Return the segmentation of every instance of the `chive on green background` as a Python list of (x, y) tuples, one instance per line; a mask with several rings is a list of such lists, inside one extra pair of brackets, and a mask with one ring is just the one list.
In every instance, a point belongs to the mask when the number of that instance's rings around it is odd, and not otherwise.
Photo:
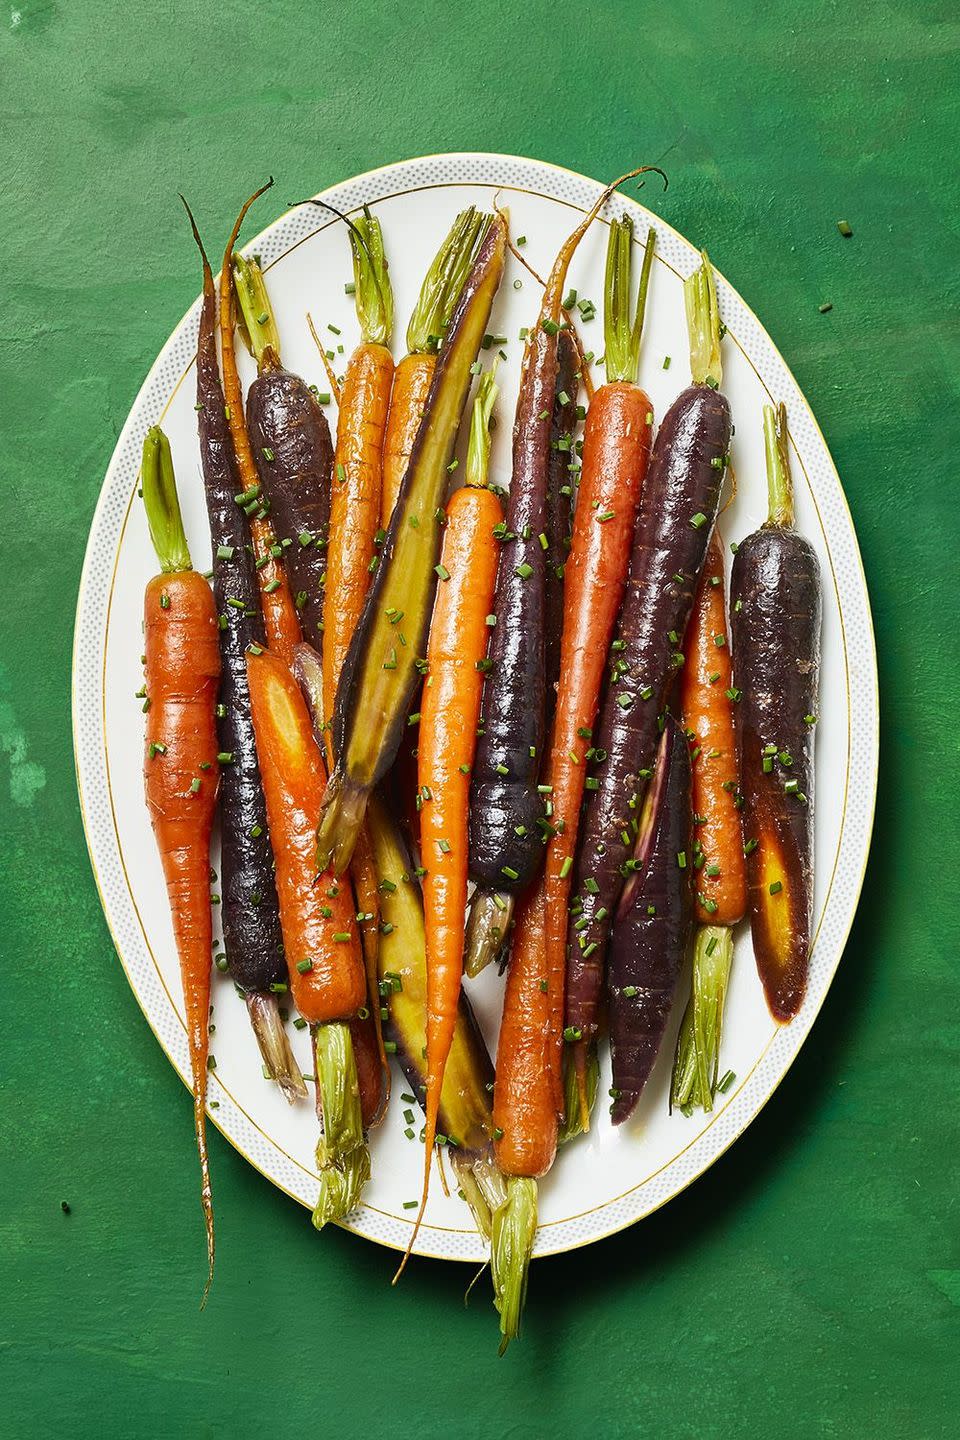
[[(3, 238), (0, 453), (4, 506), (0, 664), (0, 985), (0, 1432), (4, 1437), (145, 1436), (686, 1436), (936, 1437), (956, 1434), (960, 1375), (960, 1106), (960, 957), (957, 944), (957, 539), (960, 30), (948, 0), (853, 0), (771, 5), (768, 0), (622, 0), (316, 5), (300, 0), (206, 5), (177, 0), (8, 0), (0, 13), (0, 210)], [(187, 192), (208, 235), (223, 234), (241, 196), (272, 171), (279, 203), (403, 156), (471, 148), (530, 154), (604, 178), (645, 160), (665, 165), (672, 187), (646, 196), (669, 222), (701, 243), (770, 329), (817, 413), (846, 485), (873, 597), (881, 673), (884, 751), (873, 853), (858, 917), (837, 980), (801, 1057), (751, 1130), (691, 1189), (645, 1223), (594, 1247), (534, 1266), (524, 1340), (498, 1361), (495, 1318), (480, 1295), (463, 1310), (464, 1268), (421, 1261), (391, 1290), (392, 1255), (342, 1232), (314, 1235), (307, 1218), (213, 1133), (211, 1143), (219, 1239), (217, 1277), (206, 1313), (197, 1313), (204, 1260), (188, 1097), (148, 1030), (116, 961), (90, 872), (74, 788), (68, 692), (73, 609), (88, 525), (115, 438), (152, 358), (199, 289), (196, 258), (175, 193)]]

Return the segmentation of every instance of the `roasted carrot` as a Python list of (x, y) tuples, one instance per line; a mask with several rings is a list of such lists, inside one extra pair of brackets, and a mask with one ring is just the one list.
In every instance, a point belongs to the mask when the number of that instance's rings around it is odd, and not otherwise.
[[(263, 275), (257, 260), (234, 256), (234, 284), (241, 315), (259, 371), (247, 394), (247, 427), (263, 489), (268, 497), (281, 548), (283, 565), (296, 596), (295, 601), (304, 638), (315, 651), (322, 654), (324, 598), (333, 465), (333, 449), (326, 418), (305, 380), (281, 367), (279, 334)], [(365, 1126), (381, 1116), (389, 1094), (389, 1068), (383, 1047), (377, 976), (379, 911), (375, 872), (367, 846), (358, 850), (352, 872), (368, 979), (369, 1016), (352, 1022), (359, 1074), (371, 1080), (375, 1072), (368, 1062), (371, 1046), (377, 1053), (380, 1072), (380, 1095), (374, 1099), (371, 1085), (362, 1086)]]
[[(350, 357), (340, 397), (327, 555), (327, 575), (323, 601), (323, 705), (326, 722), (330, 720), (343, 663), (363, 608), (375, 563), (375, 540), (379, 523), (384, 439), (394, 368), (389, 346), (393, 322), (393, 301), (379, 220), (367, 212), (348, 224), (361, 341)], [(389, 1070), (383, 1049), (377, 976), (378, 912), (375, 869), (368, 835), (360, 832), (352, 872), (356, 884), (359, 913), (372, 916), (364, 924), (364, 950), (371, 1014), (374, 1020), (385, 1085), (389, 1084)], [(328, 767), (336, 761), (329, 724), (325, 732)]]
[(222, 372), (227, 414), (241, 486), (236, 499), (249, 518), (258, 573), (267, 644), (287, 661), (300, 637), (299, 625), (286, 573), (274, 554), (275, 536), (268, 517), (269, 505), (261, 495), (261, 487), (246, 425), (240, 380), (236, 362), (234, 334), (235, 322), (232, 285), (233, 251), (244, 219), (252, 203), (273, 184), (272, 178), (243, 204), (228, 241), (220, 274), (219, 305)]
[(746, 908), (746, 873), (738, 790), (739, 774), (734, 723), (732, 656), (725, 607), (723, 549), (716, 530), (712, 537), (684, 641), (685, 662), (680, 677), (681, 712), (691, 750), (691, 798), (694, 826), (693, 862), (696, 882), (696, 913), (700, 926), (695, 943), (691, 994), (678, 1037), (670, 1102), (682, 1109), (696, 1105), (711, 1111), (717, 1083), (722, 1019), (732, 957), (731, 928), (742, 918)]
[(165, 876), (182, 981), (194, 1105), (194, 1125), (201, 1170), (201, 1198), (206, 1230), (208, 1273), (203, 1295), (204, 1303), (214, 1274), (214, 1222), (205, 1129), (212, 934), (210, 895), (210, 841), (218, 790), (218, 752), (215, 712), (220, 666), (216, 604), (208, 583), (193, 570), (182, 524), (169, 443), (159, 426), (151, 428), (143, 440), (142, 491), (151, 536), (161, 570), (146, 586), (144, 605), (145, 680), (147, 697), (144, 766), (145, 796)]
[(418, 750), (422, 881), (426, 942), (427, 990), (426, 1042), (427, 1074), (424, 1178), (420, 1209), (406, 1254), (410, 1253), (425, 1209), (445, 1069), (457, 1022), (462, 973), (467, 882), (467, 822), (470, 775), (476, 744), (488, 625), (498, 557), (493, 528), (503, 519), (500, 501), (486, 486), (490, 444), (489, 424), (498, 389), (491, 370), (480, 379), (473, 409), (464, 487), (455, 492), (447, 506), (438, 588), (427, 646), (427, 676), (422, 695)]
[[(565, 569), (560, 675), (547, 781), (551, 788), (552, 816), (545, 868), (545, 950), (541, 975), (563, 991), (570, 895), (580, 813), (590, 760), (596, 756), (592, 741), (609, 647), (626, 584), (628, 563), (640, 493), (650, 456), (653, 417), (652, 402), (638, 383), (640, 340), (655, 239), (652, 226), (647, 236), (635, 314), (631, 319), (632, 219), (625, 217), (610, 226), (605, 283), (605, 347), (607, 378), (590, 403), (584, 435), (583, 458), (570, 553)], [(582, 1128), (589, 1124), (586, 1088), (586, 1040), (573, 1034)]]
[(787, 1023), (799, 1012), (806, 990), (813, 938), (814, 770), (822, 616), (822, 585), (819, 561), (812, 544), (793, 527), (795, 522), (786, 415), (783, 405), (763, 407), (769, 502), (768, 520), (739, 543), (731, 573), (734, 692), (747, 868), (748, 904), (755, 957), (770, 1012), (779, 1023)]
[(697, 917), (701, 924), (734, 925), (743, 917), (746, 907), (746, 872), (737, 792), (738, 786), (734, 706), (729, 694), (733, 683), (732, 652), (726, 617), (723, 553), (720, 536), (714, 531), (684, 642), (685, 662), (680, 675), (680, 707), (692, 750), (692, 799), (696, 830), (695, 853), (704, 857), (697, 874)]
[[(390, 1074), (382, 1032), (381, 998), (379, 988), (379, 935), (381, 911), (376, 869), (371, 872), (361, 858), (358, 845), (350, 871), (357, 898), (357, 919), (362, 940), (368, 985), (368, 1005), (350, 1020), (350, 1026), (358, 1072), (364, 1128), (368, 1129), (382, 1118), (390, 1095)], [(324, 750), (328, 732), (323, 719), (322, 683), (322, 658), (312, 646), (302, 642), (294, 652), (293, 670), (308, 708), (317, 744)]]
[(317, 877), (315, 865), (315, 834), (326, 778), (322, 754), (314, 737), (309, 711), (290, 668), (277, 656), (255, 645), (248, 650), (247, 663), (252, 715), (276, 866), (277, 887), (291, 993), (300, 1012), (313, 1028), (323, 1132), (317, 1152), (321, 1188), (312, 1220), (317, 1228), (346, 1214), (356, 1204), (369, 1172), (369, 1156), (364, 1138), (357, 1072), (349, 1025), (366, 998), (366, 983), (351, 886), (329, 872)]
[[(350, 357), (340, 397), (324, 601), (324, 707), (327, 720), (332, 716), (340, 673), (370, 585), (380, 513), (384, 439), (394, 368), (389, 348), (393, 318), (393, 302), (379, 221), (366, 211), (349, 225), (361, 341)], [(331, 741), (328, 737), (328, 758), (333, 762)]]
[(473, 206), (459, 214), (427, 272), (407, 332), (408, 353), (396, 366), (383, 451), (383, 478), (381, 500), (381, 529), (387, 530), (425, 409), (439, 350), (467, 275), (476, 231), (477, 213)]
[(219, 617), (221, 672), (217, 713), (219, 750), (233, 757), (221, 772), (219, 793), (221, 921), (225, 956), (231, 977), (244, 996), (250, 1021), (266, 1068), (290, 1103), (307, 1095), (300, 1064), (295, 1060), (280, 1012), (278, 987), (286, 974), (271, 851), (247, 689), (245, 651), (248, 644), (265, 642), (256, 571), (246, 520), (236, 502), (239, 480), (220, 377), (217, 341), (217, 297), (212, 272), (191, 210), (183, 199), (202, 262), (203, 298), (198, 332), (196, 409), (201, 467), (212, 548), (212, 586)]

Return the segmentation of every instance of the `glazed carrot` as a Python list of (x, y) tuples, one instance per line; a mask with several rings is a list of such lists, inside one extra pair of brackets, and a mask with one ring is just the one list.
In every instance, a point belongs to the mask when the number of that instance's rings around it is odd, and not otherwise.
[(245, 650), (249, 643), (265, 643), (257, 576), (246, 520), (235, 500), (240, 485), (220, 378), (216, 287), (202, 240), (187, 201), (182, 197), (202, 262), (203, 298), (198, 332), (196, 408), (201, 468), (212, 549), (212, 589), (219, 616), (220, 679), (217, 730), (220, 751), (233, 755), (221, 773), (219, 792), (221, 921), (225, 959), (230, 975), (243, 996), (267, 1073), (273, 1076), (289, 1103), (308, 1095), (280, 1013), (278, 986), (286, 976), (271, 849), (247, 692)]
[[(268, 497), (282, 550), (281, 560), (293, 590), (303, 636), (316, 653), (323, 650), (323, 615), (333, 460), (333, 449), (326, 417), (304, 380), (281, 367), (279, 334), (263, 275), (257, 260), (234, 256), (235, 291), (251, 349), (258, 366), (258, 375), (247, 394), (247, 428), (264, 492)], [(377, 972), (379, 912), (376, 876), (368, 845), (359, 846), (352, 872), (368, 979), (369, 1015), (352, 1023), (359, 1072), (374, 1079), (374, 1068), (367, 1063), (371, 1046), (378, 1057), (380, 1073), (379, 1096), (370, 1085), (362, 1086), (365, 1126), (374, 1123), (381, 1116), (389, 1094), (389, 1067), (383, 1047)]]
[(740, 816), (737, 804), (738, 772), (733, 704), (729, 695), (733, 684), (732, 657), (725, 605), (723, 553), (719, 535), (714, 530), (683, 647), (685, 660), (680, 677), (681, 712), (692, 748), (692, 799), (696, 830), (695, 851), (704, 856), (697, 874), (697, 917), (701, 924), (734, 925), (743, 917), (746, 907), (746, 873)]
[(232, 273), (234, 247), (245, 216), (253, 202), (273, 184), (272, 178), (244, 203), (227, 243), (220, 277), (219, 304), (222, 373), (227, 414), (241, 486), (237, 498), (249, 519), (258, 573), (267, 644), (287, 662), (300, 638), (299, 624), (285, 569), (272, 552), (276, 540), (268, 517), (269, 505), (261, 496), (261, 487), (245, 420), (242, 394), (235, 353)]
[(722, 1020), (732, 958), (732, 927), (744, 916), (747, 900), (746, 869), (739, 804), (739, 777), (734, 720), (732, 654), (726, 615), (722, 543), (714, 530), (684, 640), (685, 661), (680, 678), (681, 711), (691, 749), (691, 798), (694, 820), (693, 862), (695, 869), (696, 912), (700, 927), (695, 941), (691, 995), (678, 1036), (670, 1103), (684, 1110), (695, 1105), (712, 1111), (717, 1082)]
[[(380, 513), (384, 437), (394, 369), (389, 346), (393, 316), (393, 303), (379, 221), (366, 211), (349, 226), (361, 338), (348, 363), (340, 399), (323, 612), (324, 711), (328, 721), (332, 715), (339, 676), (370, 585)], [(328, 759), (334, 759), (328, 738)]]
[(425, 1164), (421, 1206), (407, 1251), (411, 1250), (425, 1208), (445, 1070), (458, 1018), (464, 946), (464, 919), (467, 897), (467, 825), (470, 772), (475, 752), (490, 611), (498, 561), (494, 527), (502, 521), (501, 503), (487, 487), (491, 415), (498, 391), (492, 370), (482, 376), (474, 403), (464, 487), (455, 492), (447, 506), (438, 586), (427, 647), (427, 676), (422, 695), (418, 750), (421, 855), (427, 967)]
[[(368, 987), (368, 1005), (350, 1023), (359, 1081), (364, 1128), (368, 1129), (382, 1118), (390, 1095), (390, 1071), (382, 1036), (379, 957), (380, 896), (376, 869), (370, 870), (360, 848), (367, 840), (363, 831), (349, 871), (357, 897), (357, 917), (363, 948)], [(322, 696), (322, 659), (310, 644), (302, 643), (294, 651), (293, 671), (308, 708), (316, 741), (322, 752), (326, 742)]]
[[(379, 523), (384, 439), (394, 368), (389, 348), (393, 319), (393, 302), (379, 221), (367, 211), (349, 226), (361, 340), (351, 356), (340, 395), (323, 608), (323, 710), (327, 722), (331, 717), (343, 662), (364, 605), (375, 562), (375, 540)], [(376, 874), (368, 836), (359, 835), (352, 872), (357, 891), (359, 913), (372, 916), (364, 925), (364, 952), (371, 1012), (374, 1020), (385, 1085), (389, 1086), (389, 1069), (383, 1048), (377, 973), (378, 917)], [(326, 730), (327, 764), (335, 764), (330, 726)]]
[(480, 220), (473, 206), (458, 216), (426, 274), (407, 332), (408, 353), (396, 367), (383, 451), (383, 478), (381, 500), (381, 529), (387, 530), (423, 415), (436, 364), (437, 354), (468, 272), (471, 252)]
[(151, 536), (162, 571), (147, 584), (144, 605), (145, 680), (147, 696), (144, 768), (145, 796), (165, 876), (181, 973), (191, 1070), (196, 1142), (201, 1166), (201, 1200), (205, 1221), (208, 1263), (204, 1302), (212, 1279), (214, 1262), (214, 1222), (205, 1131), (205, 1112), (212, 947), (209, 849), (218, 791), (218, 750), (215, 713), (220, 667), (216, 605), (209, 584), (192, 568), (181, 519), (169, 444), (159, 427), (153, 427), (143, 441), (142, 490)]
[[(651, 226), (647, 236), (635, 314), (631, 319), (632, 221), (627, 216), (610, 224), (605, 286), (605, 345), (607, 380), (590, 403), (584, 435), (583, 458), (570, 552), (564, 573), (564, 610), (559, 683), (547, 781), (551, 787), (552, 816), (545, 868), (545, 952), (541, 971), (550, 984), (563, 990), (570, 896), (580, 814), (590, 761), (595, 755), (592, 738), (611, 638), (623, 597), (637, 509), (650, 454), (653, 416), (652, 402), (638, 383), (640, 340), (656, 233)], [(577, 1036), (574, 1050), (582, 1128), (589, 1126), (586, 1086), (586, 1042)]]
[(318, 1099), (322, 1110), (323, 1132), (317, 1155), (320, 1172), (320, 1193), (313, 1217), (316, 1228), (341, 1217), (356, 1204), (369, 1172), (369, 1154), (364, 1140), (357, 1071), (348, 1021), (364, 1004), (366, 983), (351, 886), (330, 872), (317, 877), (315, 865), (315, 833), (326, 777), (321, 750), (314, 738), (309, 711), (292, 672), (280, 658), (255, 645), (247, 650), (247, 665), (252, 715), (276, 866), (277, 889), (291, 992), (299, 1011), (312, 1026), (316, 1051)]

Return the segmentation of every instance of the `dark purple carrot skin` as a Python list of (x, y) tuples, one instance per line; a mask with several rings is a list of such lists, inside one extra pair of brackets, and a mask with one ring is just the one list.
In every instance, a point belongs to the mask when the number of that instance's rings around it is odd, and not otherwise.
[(243, 990), (268, 992), (271, 985), (287, 979), (270, 842), (250, 710), (245, 651), (250, 644), (265, 644), (257, 578), (246, 521), (234, 498), (240, 490), (217, 361), (217, 312), (212, 280), (205, 274), (197, 359), (198, 428), (202, 470), (213, 552), (213, 589), (220, 618), (221, 677), (218, 734), (221, 750), (234, 758), (221, 766), (220, 788), (221, 842), (220, 890), (224, 945), (233, 979)]
[(649, 827), (641, 831), (634, 860), (638, 867), (626, 882), (611, 936), (608, 983), (613, 1102), (611, 1109), (613, 1124), (621, 1124), (634, 1111), (662, 1043), (694, 921), (693, 865), (693, 833), (690, 800), (690, 760), (687, 740), (679, 724), (669, 716), (659, 748), (650, 800)]
[[(811, 544), (793, 530), (767, 525), (751, 534), (739, 544), (733, 563), (731, 587), (731, 619), (735, 688), (741, 693), (735, 712), (743, 802), (743, 831), (747, 857), (748, 896), (758, 965), (772, 1014), (783, 1022), (797, 1014), (805, 992), (812, 935), (813, 891), (814, 719), (817, 713), (822, 599), (819, 562)], [(783, 888), (778, 901), (790, 907), (791, 944), (782, 966), (772, 966), (766, 958), (762, 912), (769, 895), (769, 861), (764, 852), (772, 836)], [(766, 747), (774, 747), (771, 770), (764, 774), (763, 761)], [(794, 780), (807, 803), (785, 790), (785, 784)]]
[(670, 681), (677, 668), (680, 645), (669, 637), (684, 635), (717, 511), (731, 431), (730, 407), (722, 394), (706, 386), (690, 386), (675, 400), (662, 421), (642, 490), (624, 604), (611, 658), (614, 666), (603, 700), (594, 743), (604, 757), (596, 766), (597, 789), (589, 792), (581, 829), (567, 957), (566, 1025), (579, 1030), (586, 1041), (595, 1039), (607, 943), (655, 755)]
[(469, 875), (477, 883), (503, 890), (523, 890), (542, 862), (544, 803), (536, 789), (546, 736), (545, 669), (546, 556), (539, 538), (547, 526), (547, 486), (558, 369), (558, 340), (538, 326), (528, 343), (527, 366), (522, 377), (513, 435), (513, 465), (493, 607), (497, 620), (491, 636), (481, 710), (481, 729), (472, 774), (469, 829)]
[[(574, 453), (572, 439), (577, 427), (578, 353), (570, 332), (563, 329), (558, 337), (557, 397), (555, 401), (551, 431), (547, 489), (547, 523), (545, 624), (546, 734), (550, 729), (559, 675), (564, 596), (563, 570), (568, 557), (573, 515), (573, 477), (570, 468)], [(571, 441), (569, 448), (558, 448), (566, 439)], [(566, 403), (560, 398), (562, 394), (568, 397)]]
[(278, 542), (291, 541), (284, 548), (284, 563), (297, 606), (304, 637), (316, 650), (322, 651), (323, 585), (330, 514), (333, 446), (327, 418), (304, 380), (283, 368), (265, 366), (250, 388), (247, 398), (247, 422), (261, 485), (269, 501), (271, 516)]

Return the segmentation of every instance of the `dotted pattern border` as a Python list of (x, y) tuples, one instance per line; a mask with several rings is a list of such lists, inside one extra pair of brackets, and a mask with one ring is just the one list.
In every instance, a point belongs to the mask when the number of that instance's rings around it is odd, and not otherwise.
[[(718, 289), (725, 318), (773, 395), (786, 399), (791, 418), (791, 433), (813, 489), (829, 542), (846, 634), (850, 697), (850, 772), (858, 781), (851, 789), (840, 840), (840, 859), (812, 959), (807, 1001), (793, 1025), (778, 1031), (749, 1079), (713, 1123), (665, 1168), (626, 1194), (590, 1212), (555, 1223), (537, 1237), (537, 1256), (576, 1248), (624, 1228), (659, 1207), (698, 1176), (742, 1133), (775, 1088), (798, 1052), (825, 997), (853, 920), (869, 849), (878, 760), (878, 695), (873, 632), (865, 581), (854, 529), (838, 476), (819, 428), (786, 364), (752, 311), (720, 276)], [(123, 521), (139, 467), (139, 443), (146, 426), (158, 419), (196, 349), (199, 298), (157, 357), (124, 425), (106, 476), (91, 528), (78, 600), (73, 663), (74, 737), (78, 782), (91, 861), (109, 926), (135, 995), (164, 1050), (184, 1079), (190, 1071), (184, 1030), (147, 951), (125, 879), (116, 839), (107, 784), (102, 685), (110, 590)], [(466, 183), (517, 186), (587, 209), (603, 189), (596, 181), (533, 159), (466, 152), (410, 160), (363, 175), (324, 192), (323, 197), (342, 211), (420, 186)], [(266, 1137), (211, 1074), (209, 1096), (220, 1104), (210, 1119), (263, 1174), (304, 1205), (313, 1205), (317, 1180)], [(267, 266), (318, 229), (318, 212), (304, 206), (285, 215), (252, 242)], [(474, 1263), (486, 1258), (483, 1241), (473, 1232), (424, 1227), (416, 1252)], [(403, 1249), (409, 1236), (409, 1223), (364, 1205), (347, 1220), (348, 1228), (383, 1245)], [(658, 253), (678, 270), (690, 270), (696, 249), (657, 217)], [(606, 213), (649, 216), (642, 206), (617, 194)]]

